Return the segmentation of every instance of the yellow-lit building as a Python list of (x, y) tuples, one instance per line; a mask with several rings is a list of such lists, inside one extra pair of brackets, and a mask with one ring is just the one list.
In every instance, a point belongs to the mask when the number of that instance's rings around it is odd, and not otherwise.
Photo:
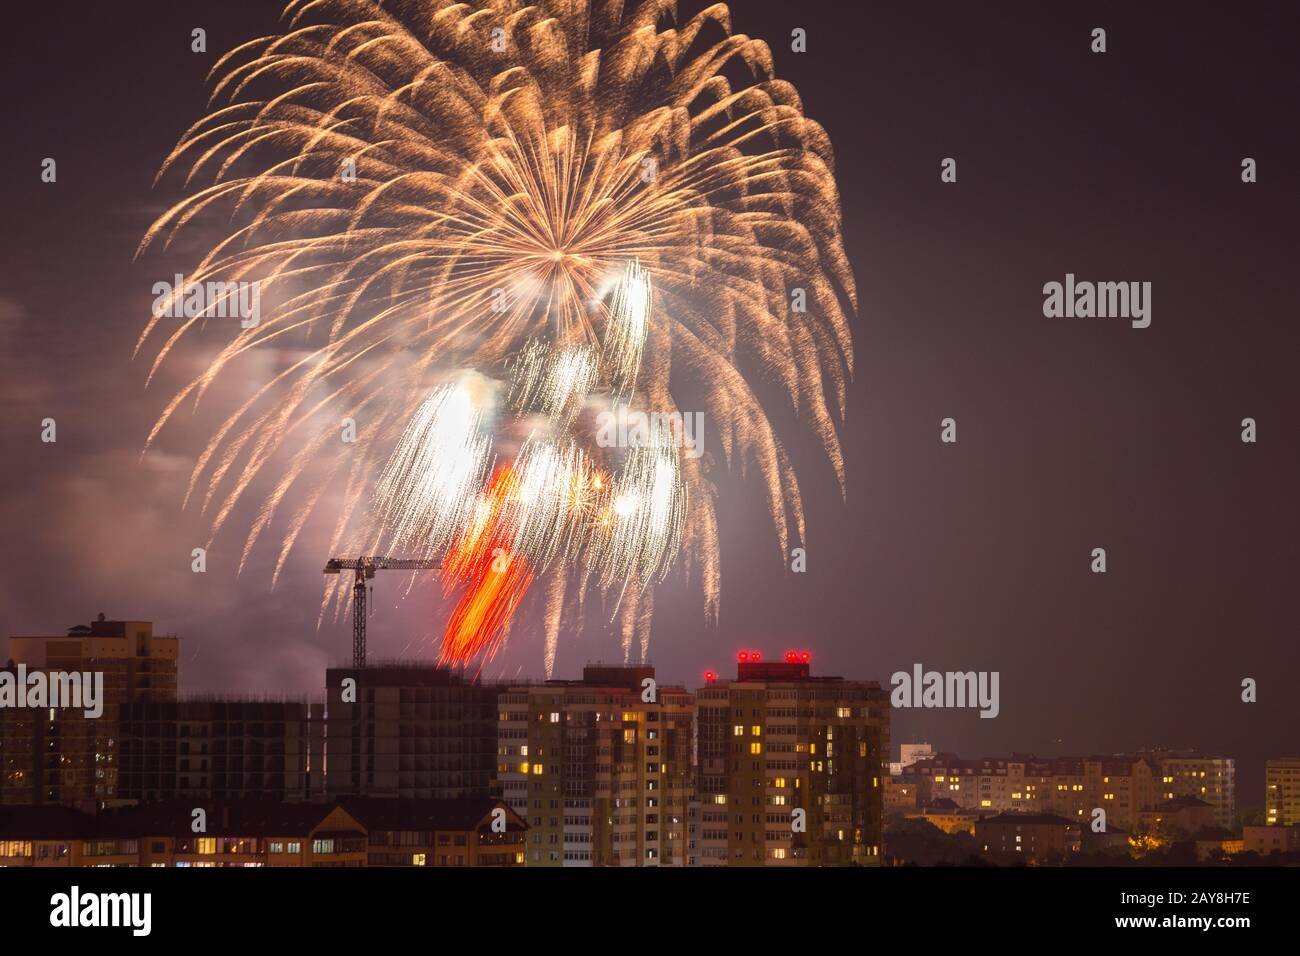
[(736, 680), (712, 679), (696, 692), (698, 711), (698, 813), (693, 860), (700, 865), (760, 866), (879, 865), (882, 851), (883, 778), (888, 772), (889, 699), (878, 683), (812, 676), (807, 654), (788, 653), (784, 661), (766, 662), (753, 652), (741, 652)]
[(582, 680), (561, 680), (503, 688), (499, 698), (497, 775), (504, 800), (528, 822), (527, 866), (683, 866), (688, 864), (688, 814), (692, 790), (692, 733), (695, 707), (692, 695), (682, 687), (658, 686), (653, 667), (585, 667)]
[(1266, 824), (1276, 826), (1300, 826), (1300, 757), (1268, 759), (1265, 764), (1265, 802)]
[(501, 801), (488, 798), (417, 800), (357, 798), (333, 803), (289, 804), (270, 801), (209, 801), (196, 808), (191, 801), (150, 804), (89, 813), (59, 806), (0, 807), (0, 866), (41, 867), (127, 866), (154, 867), (522, 867), (526, 824)]

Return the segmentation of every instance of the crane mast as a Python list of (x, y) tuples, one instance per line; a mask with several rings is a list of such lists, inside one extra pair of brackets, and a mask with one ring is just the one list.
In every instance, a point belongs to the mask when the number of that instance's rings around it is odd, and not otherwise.
[(325, 574), (338, 574), (349, 570), (354, 572), (353, 599), (353, 667), (362, 668), (366, 665), (366, 630), (367, 580), (374, 577), (377, 570), (435, 570), (441, 568), (441, 560), (435, 559), (394, 558), (383, 556), (361, 556), (352, 558), (330, 557), (324, 568)]

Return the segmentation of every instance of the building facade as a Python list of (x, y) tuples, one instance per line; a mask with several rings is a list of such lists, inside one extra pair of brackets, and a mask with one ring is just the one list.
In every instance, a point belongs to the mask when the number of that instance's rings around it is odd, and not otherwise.
[(327, 707), (325, 719), (325, 786), (328, 797), (375, 796), (411, 799), (454, 799), (491, 796), (496, 768), (498, 687), (471, 680), (448, 669), (420, 664), (391, 664), (359, 668), (327, 669)]
[(317, 797), (323, 785), (323, 735), (319, 712), (324, 708), (304, 702), (199, 699), (182, 701), (124, 704), (120, 709), (118, 801), (166, 801), (186, 797), (226, 800), (256, 799), (301, 802)]
[[(0, 808), (0, 866), (33, 867), (99, 867), (108, 866), (206, 868), (249, 867), (369, 867), (382, 866), (521, 867), (525, 823), (500, 801), (487, 798), (444, 801), (358, 798), (341, 802), (289, 804), (266, 800), (208, 801), (196, 808), (192, 800), (112, 809), (94, 814), (57, 806)], [(203, 809), (202, 821), (196, 821), (195, 809)]]
[(1153, 751), (1147, 755), (1155, 761), (1160, 779), (1160, 790), (1169, 795), (1165, 799), (1185, 796), (1194, 797), (1211, 805), (1214, 825), (1232, 829), (1236, 816), (1235, 760), (1231, 758), (1198, 754), (1193, 752)]
[(1002, 865), (1026, 864), (1032, 865), (1061, 863), (1081, 850), (1081, 825), (1076, 821), (1053, 813), (1005, 813), (982, 819), (976, 823), (975, 835), (982, 852), (989, 861)]
[(651, 667), (586, 667), (581, 680), (556, 680), (504, 689), (499, 702), (498, 774), (502, 796), (528, 823), (527, 866), (685, 866), (688, 862), (688, 815), (692, 788), (693, 696), (682, 687), (659, 687)]
[(103, 710), (99, 717), (88, 717), (82, 709), (0, 708), (0, 804), (16, 805), (35, 804), (90, 805), (113, 801), (117, 796), (119, 761), (119, 708), (126, 703), (173, 701), (177, 696), (179, 638), (154, 635), (151, 621), (108, 621), (101, 613), (95, 622), (70, 628), (65, 637), (11, 637), (9, 643), (9, 670), (22, 664), (29, 672), (103, 674)]
[(1300, 757), (1267, 759), (1265, 765), (1265, 802), (1266, 824), (1274, 826), (1300, 826)]
[(694, 859), (700, 865), (762, 866), (879, 865), (882, 851), (883, 778), (888, 772), (889, 699), (878, 683), (812, 676), (806, 655), (787, 654), (784, 662), (767, 663), (747, 652), (742, 655), (735, 680), (712, 680), (696, 692), (698, 723), (697, 820)]

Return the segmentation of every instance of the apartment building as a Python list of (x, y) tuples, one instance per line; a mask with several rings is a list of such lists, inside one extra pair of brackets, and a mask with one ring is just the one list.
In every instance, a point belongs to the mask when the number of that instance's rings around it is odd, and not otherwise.
[(653, 668), (587, 666), (580, 680), (557, 680), (505, 688), (499, 698), (498, 776), (503, 798), (528, 823), (527, 866), (685, 866), (688, 861), (688, 814), (692, 786), (693, 696), (680, 686), (659, 686)]
[(105, 804), (117, 796), (119, 762), (119, 708), (126, 703), (173, 701), (177, 696), (179, 638), (154, 634), (151, 621), (110, 621), (102, 614), (90, 624), (71, 627), (63, 637), (10, 637), (7, 669), (16, 672), (19, 664), (29, 672), (103, 674), (103, 711), (99, 717), (87, 717), (83, 709), (0, 708), (0, 804), (15, 805), (42, 804), (84, 805)]
[(744, 651), (739, 656), (735, 680), (712, 679), (696, 692), (698, 711), (698, 813), (694, 858), (697, 864), (743, 866), (878, 865), (882, 849), (883, 778), (888, 772), (889, 699), (878, 683), (812, 675), (808, 653), (788, 652), (784, 661), (765, 662), (759, 653)]
[(1300, 826), (1300, 757), (1267, 759), (1265, 765), (1265, 802), (1266, 824), (1273, 826)]
[(196, 808), (191, 800), (111, 809), (94, 814), (58, 806), (0, 807), (0, 866), (39, 867), (367, 867), (386, 866), (521, 867), (525, 823), (499, 800), (476, 798), (450, 800), (355, 799), (340, 802), (291, 804), (260, 800), (209, 801)]

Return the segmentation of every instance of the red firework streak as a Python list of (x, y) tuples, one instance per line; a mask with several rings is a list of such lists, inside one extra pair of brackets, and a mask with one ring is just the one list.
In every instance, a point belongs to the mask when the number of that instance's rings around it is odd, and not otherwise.
[(446, 594), (463, 585), (464, 590), (446, 626), (438, 662), (445, 664), (465, 664), (482, 654), (484, 660), (491, 660), (500, 647), (514, 614), (535, 577), (535, 571), (524, 559), (513, 552), (519, 482), (511, 466), (500, 466), (494, 473), (470, 525), (444, 558), (442, 580)]

